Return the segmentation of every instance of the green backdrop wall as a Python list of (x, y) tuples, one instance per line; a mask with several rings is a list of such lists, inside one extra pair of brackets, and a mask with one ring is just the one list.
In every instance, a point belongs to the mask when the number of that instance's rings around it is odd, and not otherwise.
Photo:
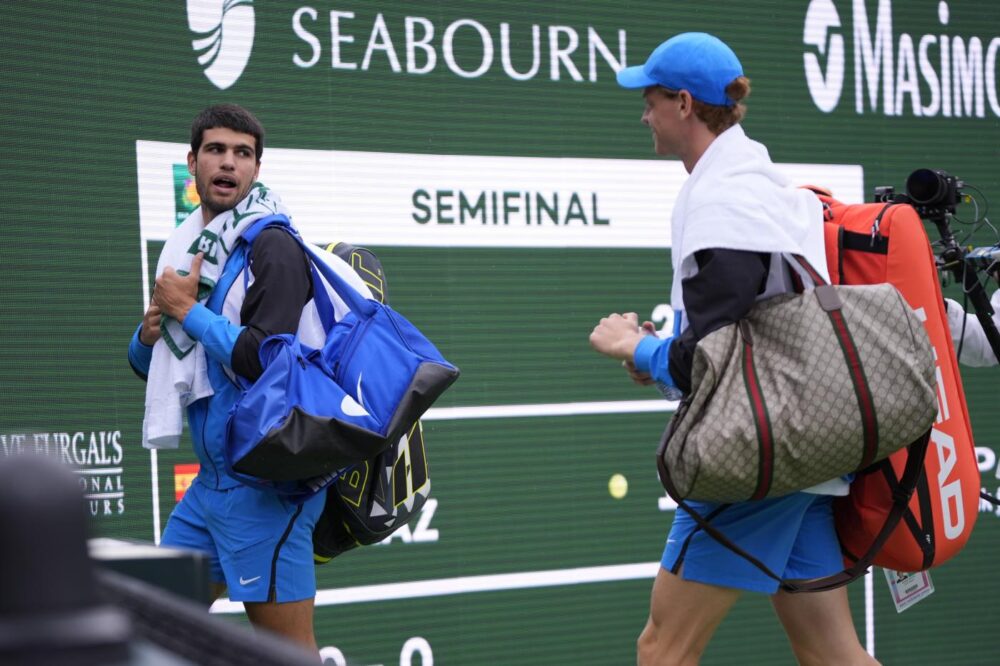
[[(385, 263), (393, 305), (422, 327), (464, 374), (424, 420), (434, 499), (417, 522), (386, 544), (352, 552), (318, 569), (317, 633), (328, 664), (626, 664), (645, 618), (650, 585), (674, 511), (656, 480), (652, 454), (670, 407), (652, 391), (634, 388), (615, 364), (590, 352), (586, 337), (599, 316), (624, 309), (663, 321), (668, 311), (670, 207), (684, 175), (679, 163), (654, 159), (638, 93), (617, 88), (614, 71), (640, 62), (666, 36), (689, 29), (715, 33), (734, 47), (754, 85), (745, 126), (796, 179), (831, 185), (844, 200), (861, 201), (878, 185), (901, 185), (919, 167), (946, 169), (977, 189), (980, 203), (998, 195), (1000, 13), (991, 0), (840, 0), (729, 2), (590, 0), (576, 3), (306, 0), (190, 0), (183, 2), (12, 0), (3, 5), (0, 26), (0, 179), (7, 193), (0, 264), (0, 455), (27, 447), (64, 459), (79, 471), (97, 534), (154, 541), (196, 463), (188, 447), (152, 455), (140, 446), (144, 387), (127, 366), (126, 346), (147, 301), (150, 271), (171, 227), (193, 206), (184, 165), (190, 120), (205, 104), (231, 100), (253, 109), (268, 130), (261, 179), (279, 191), (312, 241), (346, 240), (373, 248)], [(972, 540), (960, 556), (933, 572), (935, 594), (897, 615), (880, 571), (849, 588), (859, 634), (884, 663), (994, 663), (999, 517), (984, 506)], [(792, 655), (765, 598), (747, 596), (723, 624), (704, 663), (792, 663)], [(997, 369), (963, 371), (985, 489), (1000, 487)], [(968, 243), (990, 242), (989, 230), (957, 225)], [(607, 484), (614, 473), (628, 479), (627, 495), (615, 499)], [(215, 611), (238, 618), (239, 606), (220, 601)], [(961, 206), (961, 221), (977, 219), (972, 205)]]

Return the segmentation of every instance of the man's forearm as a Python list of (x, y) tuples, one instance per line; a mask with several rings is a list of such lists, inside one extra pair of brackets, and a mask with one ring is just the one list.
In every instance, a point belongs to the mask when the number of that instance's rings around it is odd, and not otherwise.
[(195, 304), (190, 310), (182, 325), (184, 330), (189, 336), (202, 344), (206, 353), (212, 358), (227, 367), (232, 368), (232, 356), (233, 348), (237, 339), (243, 331), (244, 327), (234, 325), (224, 316), (216, 314), (201, 304)]

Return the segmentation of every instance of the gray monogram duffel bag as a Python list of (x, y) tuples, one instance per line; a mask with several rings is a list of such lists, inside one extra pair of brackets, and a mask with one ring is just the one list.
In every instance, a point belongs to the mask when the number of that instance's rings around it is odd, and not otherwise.
[(817, 286), (800, 294), (785, 294), (757, 303), (743, 320), (710, 333), (697, 343), (692, 370), (692, 389), (670, 421), (656, 453), (660, 481), (675, 500), (732, 502), (784, 495), (862, 469), (919, 439), (929, 430), (937, 414), (935, 368), (931, 344), (920, 320), (893, 285), (830, 286), (800, 256), (795, 258)]

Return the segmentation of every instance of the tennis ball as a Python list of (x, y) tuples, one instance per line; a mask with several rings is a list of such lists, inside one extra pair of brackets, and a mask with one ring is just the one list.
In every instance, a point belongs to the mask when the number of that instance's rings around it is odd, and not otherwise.
[(625, 476), (619, 473), (616, 473), (610, 477), (608, 487), (610, 495), (615, 499), (621, 499), (625, 497), (628, 491), (628, 482)]

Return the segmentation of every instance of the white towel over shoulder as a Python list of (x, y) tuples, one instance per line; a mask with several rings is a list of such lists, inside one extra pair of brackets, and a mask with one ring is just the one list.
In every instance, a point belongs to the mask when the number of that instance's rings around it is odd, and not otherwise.
[[(165, 316), (161, 322), (162, 338), (155, 343), (147, 383), (145, 413), (143, 428), (143, 446), (147, 448), (177, 448), (183, 428), (183, 409), (195, 401), (214, 394), (207, 375), (207, 365), (203, 347), (186, 335), (180, 322)], [(205, 226), (200, 207), (193, 213), (171, 234), (158, 261), (156, 274), (157, 278), (168, 265), (182, 273), (189, 270), (194, 256), (200, 252), (205, 254), (200, 273), (198, 301), (204, 303), (214, 288), (222, 272), (229, 254), (243, 232), (260, 218), (275, 214), (289, 215), (277, 194), (260, 183), (255, 183), (245, 198), (232, 209), (216, 216)]]
[[(183, 409), (195, 401), (214, 394), (207, 376), (205, 354), (201, 345), (194, 345), (192, 352), (179, 359), (175, 357), (165, 339), (161, 338), (154, 344), (146, 389), (145, 412), (143, 424), (143, 446), (152, 449), (178, 447), (183, 425)], [(156, 276), (160, 276), (167, 265), (179, 270), (189, 270), (192, 256), (187, 252), (204, 228), (200, 207), (174, 230), (163, 249), (157, 263)]]
[(748, 138), (740, 125), (734, 125), (716, 138), (701, 157), (679, 193), (672, 216), (672, 248), (673, 280), (670, 300), (675, 310), (683, 309), (682, 281), (698, 272), (694, 254), (701, 250), (714, 248), (773, 253), (802, 254), (824, 278), (828, 279), (822, 220), (822, 205), (814, 193), (794, 186), (786, 176), (774, 166), (764, 145)]

